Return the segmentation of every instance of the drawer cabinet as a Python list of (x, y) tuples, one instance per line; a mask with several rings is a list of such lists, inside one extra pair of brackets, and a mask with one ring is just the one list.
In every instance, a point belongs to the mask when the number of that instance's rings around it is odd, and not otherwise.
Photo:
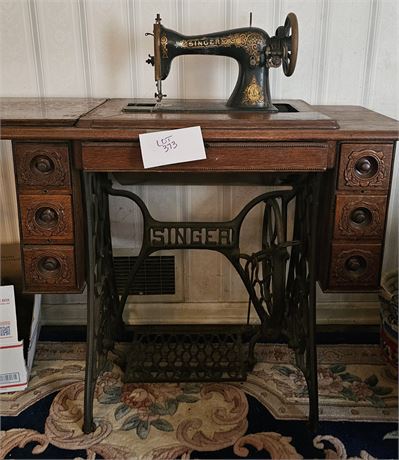
[(28, 291), (40, 290), (43, 292), (59, 292), (63, 289), (72, 288), (76, 287), (77, 283), (76, 276), (74, 246), (59, 246), (53, 245), (51, 246), (41, 246), (29, 247), (25, 246), (23, 249), (23, 260), (25, 276), (25, 286)]
[(361, 189), (388, 190), (390, 181), (390, 177), (392, 157), (393, 144), (348, 144), (341, 144), (340, 164), (339, 169), (338, 190), (348, 190)]
[(373, 245), (359, 244), (354, 247), (353, 244), (341, 244), (333, 243), (332, 248), (330, 280), (330, 288), (337, 288), (341, 290), (355, 290), (357, 289), (368, 290), (372, 287), (378, 287), (379, 281), (381, 259), (381, 245)]
[(55, 187), (63, 189), (65, 188), (70, 189), (71, 183), (69, 161), (68, 144), (64, 143), (40, 143), (17, 142), (13, 143), (14, 161), (18, 186), (40, 186), (44, 188), (51, 188)]
[(24, 284), (26, 292), (81, 292), (84, 284), (84, 256), (82, 218), (80, 188), (80, 176), (71, 167), (71, 146), (65, 142), (13, 142), (13, 151), (16, 179), (23, 267), (24, 271)]
[(382, 251), (384, 239), (388, 201), (388, 193), (391, 177), (393, 154), (393, 143), (361, 143), (350, 142), (339, 145), (339, 165), (335, 172), (335, 184), (331, 182), (328, 187), (330, 196), (324, 197), (324, 202), (330, 202), (330, 208), (323, 220), (325, 227), (321, 232), (323, 245), (328, 237), (328, 249), (321, 247), (320, 252), (323, 256), (319, 264), (319, 279), (323, 290), (336, 292), (345, 291), (375, 291), (379, 289), (382, 259)]
[(69, 195), (39, 195), (21, 194), (19, 198), (21, 227), (23, 240), (27, 243), (50, 243), (54, 242), (63, 243), (72, 243), (74, 238), (72, 206), (72, 197)]
[(334, 240), (339, 240), (363, 238), (381, 240), (383, 237), (386, 212), (386, 204), (387, 200), (386, 196), (345, 195), (339, 194), (336, 197), (334, 231)]

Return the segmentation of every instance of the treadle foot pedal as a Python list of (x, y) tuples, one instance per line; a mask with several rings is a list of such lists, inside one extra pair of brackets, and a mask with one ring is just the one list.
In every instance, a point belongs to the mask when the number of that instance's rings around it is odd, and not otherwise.
[(198, 325), (185, 325), (177, 326), (163, 325), (161, 326), (145, 326), (135, 327), (133, 339), (127, 353), (125, 376), (125, 382), (188, 382), (221, 381), (240, 381), (245, 380), (250, 369), (255, 361), (250, 341), (257, 331), (257, 326), (229, 325), (218, 326)]

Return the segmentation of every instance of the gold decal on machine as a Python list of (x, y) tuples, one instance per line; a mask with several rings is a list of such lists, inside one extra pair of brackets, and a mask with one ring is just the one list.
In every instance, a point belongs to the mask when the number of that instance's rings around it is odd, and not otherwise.
[(263, 92), (261, 87), (258, 83), (255, 77), (254, 75), (249, 85), (245, 89), (242, 102), (249, 105), (253, 105), (264, 102)]
[(259, 64), (260, 56), (258, 49), (259, 43), (263, 43), (263, 39), (262, 35), (256, 32), (249, 32), (245, 33), (239, 33), (231, 34), (223, 37), (215, 37), (211, 38), (207, 37), (196, 39), (184, 39), (176, 43), (176, 46), (182, 48), (192, 48), (196, 49), (201, 48), (211, 48), (221, 46), (228, 47), (232, 46), (244, 49), (245, 51), (256, 64)]
[(161, 40), (161, 46), (162, 54), (162, 58), (168, 58), (168, 49), (167, 51), (168, 40), (166, 36), (167, 35), (162, 35)]

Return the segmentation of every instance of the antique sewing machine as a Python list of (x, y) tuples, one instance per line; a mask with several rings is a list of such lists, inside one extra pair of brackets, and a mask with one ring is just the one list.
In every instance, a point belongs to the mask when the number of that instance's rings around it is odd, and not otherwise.
[[(237, 81), (234, 89), (226, 104), (227, 108), (238, 109), (255, 109), (270, 112), (277, 112), (278, 108), (272, 104), (269, 85), (269, 68), (282, 66), (285, 76), (291, 76), (295, 69), (297, 57), (298, 41), (298, 23), (295, 13), (288, 13), (284, 25), (277, 28), (275, 36), (271, 37), (262, 29), (252, 27), (252, 13), (249, 27), (233, 29), (204, 35), (185, 36), (175, 31), (165, 28), (161, 23), (161, 16), (157, 14), (153, 28), (153, 34), (154, 42), (154, 53), (146, 62), (154, 66), (156, 86), (157, 90), (154, 96), (159, 104), (166, 95), (162, 93), (162, 81), (166, 79), (170, 73), (172, 60), (177, 57), (190, 54), (197, 55), (218, 55), (232, 57), (239, 63), (239, 72)], [(140, 110), (143, 106), (133, 103), (124, 109), (133, 111)], [(170, 110), (172, 106), (156, 104), (155, 110)]]
[[(298, 29), (296, 16), (291, 12), (272, 38), (260, 28), (250, 27), (197, 36), (185, 36), (163, 27), (158, 14), (153, 28), (154, 54), (147, 61), (155, 67), (156, 101), (118, 99), (0, 98), (2, 138), (11, 140), (15, 172), (25, 292), (34, 293), (79, 293), (87, 286), (87, 350), (85, 387), (84, 432), (93, 431), (93, 403), (95, 384), (123, 327), (123, 312), (130, 290), (143, 263), (159, 250), (209, 250), (218, 252), (227, 258), (247, 290), (249, 298), (247, 321), (236, 325), (184, 325), (165, 331), (162, 325), (134, 329), (133, 343), (126, 365), (125, 381), (183, 381), (244, 380), (255, 362), (254, 347), (259, 339), (285, 338), (294, 351), (298, 367), (303, 371), (309, 394), (309, 420), (313, 428), (317, 427), (318, 405), (316, 341), (316, 281), (327, 292), (371, 292), (379, 289), (395, 145), (398, 138), (398, 122), (361, 107), (349, 106), (313, 106), (298, 100), (271, 102), (268, 69), (282, 65), (285, 75), (292, 76), (297, 60)], [(111, 186), (110, 175), (121, 183), (155, 184), (290, 185), (280, 190), (262, 193), (240, 208), (235, 202), (230, 204), (233, 219), (220, 221), (159, 221), (153, 218), (147, 205), (137, 194)], [(232, 57), (239, 62), (239, 74), (235, 88), (226, 104), (213, 101), (163, 101), (161, 82), (168, 77), (174, 57), (188, 54), (210, 54)], [(144, 132), (176, 129), (188, 126), (201, 126), (207, 156), (204, 160), (144, 169), (138, 136)], [(133, 258), (121, 288), (116, 285), (108, 199), (110, 195), (125, 200), (138, 208), (143, 220), (143, 240), (139, 255)], [(239, 233), (246, 216), (257, 206), (261, 207), (260, 238), (255, 252), (244, 251)], [(250, 307), (256, 311), (259, 323), (249, 324)], [(159, 343), (165, 348), (173, 346), (173, 353), (158, 353)], [(295, 210), (292, 224), (288, 212), (295, 201)]]

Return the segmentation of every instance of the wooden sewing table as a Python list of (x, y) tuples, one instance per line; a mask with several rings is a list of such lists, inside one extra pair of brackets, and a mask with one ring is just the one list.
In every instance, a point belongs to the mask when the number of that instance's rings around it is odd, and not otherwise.
[[(78, 293), (88, 284), (88, 320), (84, 431), (92, 431), (92, 407), (95, 382), (122, 325), (122, 313), (127, 294), (119, 298), (114, 288), (108, 209), (108, 194), (123, 196), (137, 203), (144, 217), (144, 239), (140, 262), (159, 249), (212, 249), (223, 253), (235, 267), (245, 285), (262, 323), (251, 342), (248, 366), (254, 365), (253, 348), (260, 337), (284, 335), (296, 353), (298, 365), (304, 372), (309, 387), (311, 423), (315, 425), (318, 415), (315, 340), (315, 283), (317, 279), (324, 292), (370, 292), (379, 287), (394, 149), (399, 127), (396, 121), (361, 107), (349, 106), (311, 106), (301, 101), (283, 101), (281, 107), (290, 111), (272, 114), (255, 111), (221, 113), (207, 109), (206, 101), (192, 103), (203, 107), (199, 111), (125, 113), (121, 110), (130, 101), (118, 99), (2, 98), (1, 103), (1, 138), (12, 140), (18, 200), (22, 260), (25, 291), (32, 293)], [(266, 193), (254, 200), (233, 221), (218, 223), (176, 223), (155, 221), (139, 198), (113, 189), (107, 173), (133, 183), (222, 183), (292, 184), (292, 192)], [(138, 140), (139, 133), (201, 125), (207, 156), (204, 160), (144, 170)], [(243, 256), (239, 250), (239, 230), (247, 212), (262, 202), (265, 207), (262, 241), (259, 253)], [(286, 213), (287, 203), (295, 198), (297, 207), (293, 240), (287, 241)], [(174, 239), (159, 236), (165, 229), (175, 234)], [(262, 266), (263, 276), (254, 277), (258, 266)], [(130, 282), (134, 281), (136, 266), (130, 274)]]

